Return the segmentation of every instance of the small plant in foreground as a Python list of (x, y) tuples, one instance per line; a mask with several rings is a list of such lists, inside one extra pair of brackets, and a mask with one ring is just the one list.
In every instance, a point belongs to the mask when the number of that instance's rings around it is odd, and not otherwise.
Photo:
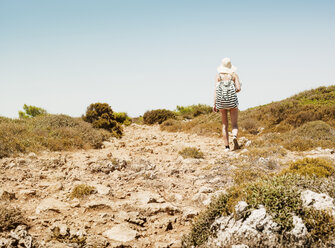
[(71, 200), (72, 199), (75, 198), (83, 198), (83, 197), (91, 194), (95, 192), (95, 187), (84, 184), (79, 184), (81, 185), (76, 185), (72, 191), (70, 195)]
[(314, 241), (323, 240), (323, 241), (327, 241), (334, 235), (335, 231), (335, 219), (333, 215), (332, 215), (330, 211), (321, 210), (321, 211), (311, 208), (305, 208), (304, 211), (303, 220), (305, 223), (310, 235)]
[(176, 117), (174, 112), (169, 110), (163, 109), (156, 109), (158, 110), (153, 110), (145, 112), (143, 116), (144, 125), (145, 124), (153, 124), (157, 123), (160, 124), (168, 119), (175, 119)]
[(276, 175), (272, 177), (260, 179), (255, 181), (235, 186), (227, 190), (227, 193), (219, 196), (211, 202), (210, 206), (205, 210), (194, 220), (190, 233), (183, 237), (183, 247), (199, 247), (207, 242), (209, 236), (213, 235), (213, 230), (210, 228), (214, 220), (218, 217), (233, 214), (236, 203), (242, 200), (247, 202), (249, 207), (249, 211), (263, 205), (271, 216), (275, 222), (279, 224), (280, 229), (277, 235), (279, 239), (285, 239), (285, 234), (289, 232), (293, 226), (293, 215), (299, 216), (306, 222), (306, 226), (309, 232), (309, 238), (318, 242), (327, 243), (334, 233), (334, 218), (323, 211), (314, 211), (312, 208), (304, 209), (300, 195), (301, 191), (308, 189), (321, 193), (326, 193), (334, 198), (335, 187), (335, 183), (331, 180), (324, 178), (307, 177), (296, 174), (289, 173), (282, 175)]
[(282, 174), (283, 173), (294, 173), (299, 174), (305, 176), (328, 177), (335, 173), (335, 168), (333, 164), (329, 161), (325, 159), (319, 158), (304, 158), (291, 163), (288, 169), (283, 170)]
[(178, 153), (184, 158), (195, 158), (197, 159), (204, 158), (204, 156), (203, 152), (200, 151), (200, 149), (193, 147), (187, 147), (185, 148)]
[(0, 232), (5, 231), (7, 231), (13, 229), (17, 226), (23, 224), (27, 224), (24, 222), (26, 222), (22, 215), (21, 211), (19, 209), (10, 207), (11, 206), (6, 206), (3, 204), (1, 204), (0, 207)]

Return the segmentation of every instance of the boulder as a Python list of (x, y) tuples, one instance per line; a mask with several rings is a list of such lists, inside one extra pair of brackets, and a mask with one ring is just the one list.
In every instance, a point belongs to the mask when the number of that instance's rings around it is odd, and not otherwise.
[(48, 198), (43, 200), (42, 200), (36, 209), (36, 214), (40, 214), (41, 212), (50, 210), (53, 211), (58, 212), (58, 213), (67, 208), (68, 208), (68, 204), (65, 203), (53, 198)]
[(126, 224), (118, 224), (112, 228), (103, 232), (103, 236), (108, 237), (106, 238), (121, 242), (127, 242), (131, 241), (135, 239), (137, 235), (137, 231), (132, 229)]
[(301, 197), (303, 204), (304, 207), (312, 207), (316, 209), (317, 210), (326, 210), (331, 212), (334, 217), (335, 217), (335, 210), (334, 199), (327, 195), (328, 194), (320, 193), (316, 193), (310, 190), (306, 190), (301, 193)]

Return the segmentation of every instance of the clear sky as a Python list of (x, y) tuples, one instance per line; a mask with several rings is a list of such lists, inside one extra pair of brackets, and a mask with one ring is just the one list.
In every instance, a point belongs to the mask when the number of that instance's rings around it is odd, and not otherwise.
[(334, 84), (335, 72), (335, 0), (317, 0), (246, 1), (202, 0), (67, 0), (0, 0), (0, 116), (16, 117), (23, 104), (39, 106), (46, 109), (50, 113), (60, 113), (76, 116), (84, 114), (87, 106), (94, 102), (108, 102), (116, 112), (126, 112), (131, 116), (138, 116), (151, 109), (165, 108), (173, 110), (178, 105), (186, 105), (202, 103), (212, 105), (216, 69), (223, 57), (229, 57), (237, 68), (242, 84), (242, 90), (239, 94), (240, 110), (283, 99), (301, 91)]

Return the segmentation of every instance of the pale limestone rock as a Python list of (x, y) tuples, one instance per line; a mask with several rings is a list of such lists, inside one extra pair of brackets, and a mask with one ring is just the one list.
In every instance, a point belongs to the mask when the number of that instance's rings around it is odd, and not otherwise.
[(113, 240), (123, 242), (127, 242), (131, 241), (135, 239), (137, 235), (137, 231), (130, 228), (128, 225), (124, 224), (118, 224), (111, 229), (107, 230), (103, 233), (103, 236)]
[(247, 209), (248, 208), (248, 204), (244, 201), (240, 201), (240, 203), (239, 201), (235, 207), (235, 216), (236, 220), (242, 219), (243, 215)]
[[(27, 226), (23, 225), (20, 225), (16, 227), (15, 230), (11, 230), (10, 234), (9, 235), (11, 238), (15, 240), (18, 245), (17, 247), (24, 247), (29, 248), (33, 247), (33, 241), (32, 236), (29, 235), (27, 230)], [(8, 246), (11, 247), (13, 246)]]
[(136, 203), (142, 204), (155, 203), (163, 203), (166, 201), (158, 194), (153, 192), (147, 191), (141, 191), (139, 192), (135, 192), (131, 194), (131, 200), (135, 202)]
[(33, 152), (31, 152), (28, 154), (28, 158), (33, 159), (37, 159), (37, 155)]
[(100, 208), (98, 207), (102, 208), (106, 207), (108, 208), (112, 208), (114, 207), (113, 202), (110, 201), (105, 199), (100, 199), (102, 200), (92, 200), (88, 202), (83, 206), (88, 209), (91, 208)]
[(212, 229), (217, 230), (217, 238), (209, 238), (209, 244), (214, 244), (218, 246), (221, 246), (228, 242), (233, 237), (241, 237), (246, 238), (251, 237), (256, 237), (261, 234), (265, 234), (268, 235), (269, 239), (275, 239), (275, 235), (273, 233), (278, 229), (278, 224), (273, 221), (271, 216), (267, 214), (265, 208), (262, 206), (259, 207), (261, 208), (253, 210), (249, 216), (245, 219), (235, 220), (234, 215), (227, 216), (223, 216), (215, 220), (212, 225)]
[(100, 184), (89, 184), (94, 187), (95, 187), (96, 190), (98, 194), (103, 195), (108, 195), (110, 192), (110, 187)]
[(24, 190), (20, 190), (19, 193), (20, 195), (27, 196), (32, 196), (36, 195), (36, 190), (34, 189), (26, 189)]
[(231, 248), (249, 248), (249, 246), (247, 245), (242, 244), (238, 245), (232, 245)]
[(192, 219), (199, 214), (199, 210), (195, 208), (191, 207), (187, 207), (183, 212), (183, 219), (187, 220)]
[(213, 191), (213, 189), (209, 187), (205, 186), (203, 186), (199, 189), (198, 193), (212, 193)]
[(289, 232), (293, 235), (299, 238), (305, 237), (306, 236), (308, 232), (306, 227), (301, 218), (297, 216), (294, 215), (293, 218), (293, 222), (294, 228)]
[(308, 190), (306, 190), (301, 193), (301, 198), (303, 202), (303, 206), (306, 207), (312, 207), (318, 210), (326, 210), (331, 212), (334, 217), (335, 215), (335, 210), (334, 199), (332, 198), (326, 194), (322, 193), (321, 194), (313, 192), (314, 191)]
[(68, 204), (65, 203), (53, 198), (48, 198), (43, 200), (42, 200), (36, 209), (36, 214), (40, 214), (41, 212), (51, 210), (56, 212), (60, 212), (68, 207)]

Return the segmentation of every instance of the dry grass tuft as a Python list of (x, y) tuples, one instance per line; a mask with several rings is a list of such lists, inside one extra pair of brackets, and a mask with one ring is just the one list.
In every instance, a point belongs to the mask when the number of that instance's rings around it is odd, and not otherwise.
[(200, 151), (200, 149), (192, 147), (187, 147), (183, 149), (184, 150), (179, 151), (179, 154), (184, 158), (195, 158), (197, 159), (204, 158), (204, 156), (203, 152)]
[(95, 187), (84, 184), (79, 184), (81, 185), (76, 185), (73, 189), (70, 195), (70, 197), (71, 199), (76, 198), (80, 199), (95, 192)]
[(19, 225), (26, 224), (26, 222), (25, 217), (24, 219), (21, 212), (19, 209), (15, 208), (2, 204), (0, 206), (0, 232), (5, 231), (7, 231), (15, 228)]

